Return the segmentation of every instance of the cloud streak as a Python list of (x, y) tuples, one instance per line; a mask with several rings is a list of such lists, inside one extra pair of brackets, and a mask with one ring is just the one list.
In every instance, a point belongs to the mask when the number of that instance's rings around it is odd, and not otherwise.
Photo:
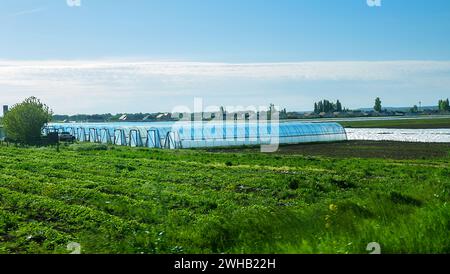
[(39, 8), (32, 9), (19, 11), (8, 15), (5, 17), (17, 17), (31, 14), (43, 12), (47, 10), (47, 8), (43, 7)]
[[(258, 100), (263, 103), (271, 97), (290, 104), (293, 98), (300, 98), (305, 95), (312, 97), (311, 92), (318, 96), (327, 96), (330, 90), (335, 90), (342, 99), (347, 96), (349, 101), (364, 92), (364, 88), (351, 96), (347, 92), (354, 92), (357, 87), (368, 86), (372, 90), (395, 92), (398, 98), (407, 97), (412, 88), (418, 92), (422, 89), (428, 92), (442, 92), (450, 86), (450, 61), (438, 61), (330, 62), (264, 63), (229, 63), (125, 61), (120, 60), (68, 61), (55, 60), (51, 61), (22, 61), (0, 60), (0, 101), (7, 103), (20, 100), (24, 97), (34, 95), (50, 101), (62, 109), (68, 109), (72, 112), (95, 112), (95, 105), (107, 104), (113, 108), (126, 104), (128, 109), (133, 109), (139, 105), (144, 108), (148, 100), (165, 108), (171, 108), (170, 101), (174, 104), (187, 103), (193, 96), (214, 97), (219, 103), (225, 100), (232, 101), (236, 98), (253, 102)], [(68, 98), (84, 108), (71, 105)], [(311, 103), (305, 102), (305, 107)], [(343, 93), (345, 87), (347, 94)]]
[(313, 81), (324, 80), (336, 81), (347, 80), (375, 81), (403, 79), (406, 77), (417, 76), (421, 77), (426, 76), (450, 73), (450, 61), (398, 61), (376, 62), (313, 62), (291, 63), (244, 63), (240, 64), (230, 63), (175, 62), (135, 62), (113, 61), (0, 61), (0, 81), (4, 83), (17, 84), (25, 84), (28, 80), (32, 81), (41, 80), (45, 82), (50, 81), (95, 81), (99, 82), (115, 80), (142, 79), (155, 77), (169, 79), (195, 79), (199, 80), (233, 78), (264, 79), (268, 80), (273, 79), (309, 80)]

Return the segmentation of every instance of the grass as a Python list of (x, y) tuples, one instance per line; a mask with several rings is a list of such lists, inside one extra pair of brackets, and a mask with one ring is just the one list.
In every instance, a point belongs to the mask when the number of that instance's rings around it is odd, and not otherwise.
[(367, 243), (380, 242), (383, 253), (450, 253), (450, 212), (449, 208), (450, 170), (448, 151), (446, 156), (412, 160), (340, 158), (276, 154), (207, 152), (199, 150), (152, 150), (140, 148), (112, 147), (89, 144), (76, 144), (61, 148), (59, 154), (53, 148), (20, 148), (0, 146), (0, 253), (68, 253), (66, 247), (69, 242), (81, 243), (82, 253), (366, 253)]
[(380, 120), (358, 121), (352, 121), (338, 122), (343, 126), (349, 128), (388, 128), (411, 129), (427, 129), (446, 128), (450, 128), (450, 118), (435, 118), (433, 119), (408, 119), (386, 120)]

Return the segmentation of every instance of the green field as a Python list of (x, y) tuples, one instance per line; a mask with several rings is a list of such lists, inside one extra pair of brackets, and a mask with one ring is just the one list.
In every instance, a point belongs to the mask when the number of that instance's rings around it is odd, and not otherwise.
[(350, 128), (391, 128), (414, 129), (427, 129), (446, 128), (450, 128), (450, 118), (444, 118), (422, 119), (402, 119), (400, 118), (396, 120), (380, 120), (358, 121), (351, 121), (339, 122), (342, 126)]
[(254, 152), (207, 152), (200, 150), (167, 151), (85, 144), (74, 144), (57, 151), (53, 148), (21, 148), (0, 146), (0, 253), (68, 253), (66, 247), (69, 242), (80, 242), (83, 253), (340, 253), (368, 253), (365, 246), (372, 241), (380, 243), (383, 253), (450, 253), (450, 148), (444, 154), (420, 159), (380, 159), (344, 158), (289, 154), (265, 154)]

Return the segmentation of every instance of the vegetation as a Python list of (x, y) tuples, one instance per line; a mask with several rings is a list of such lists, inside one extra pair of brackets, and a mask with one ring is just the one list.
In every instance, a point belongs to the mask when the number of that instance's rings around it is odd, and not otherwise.
[(444, 112), (450, 112), (450, 105), (448, 97), (446, 100), (439, 100), (438, 106), (439, 110), (439, 111)]
[(323, 101), (316, 102), (314, 105), (314, 113), (318, 114), (324, 112), (324, 113), (341, 112), (343, 111), (343, 108), (341, 103), (338, 99), (336, 103), (333, 103), (327, 100), (321, 100)]
[(382, 110), (382, 103), (380, 98), (378, 96), (375, 100), (374, 110), (378, 112), (381, 112)]
[(415, 129), (423, 129), (450, 128), (450, 118), (446, 117), (445, 118), (421, 119), (407, 119), (385, 120), (377, 120), (355, 121), (350, 121), (338, 122), (343, 126), (349, 128), (392, 128)]
[[(353, 117), (378, 116), (394, 116), (400, 114), (406, 115), (409, 114), (421, 114), (426, 115), (439, 114), (443, 112), (450, 112), (449, 99), (444, 100), (440, 100), (437, 106), (420, 107), (416, 105), (412, 107), (384, 108), (383, 110), (381, 99), (376, 97), (374, 108), (369, 109), (355, 109), (351, 110), (342, 106), (342, 104), (339, 99), (335, 103), (328, 100), (323, 100), (314, 103), (314, 115), (311, 117), (319, 117), (318, 114), (325, 113), (330, 115), (335, 112), (340, 112), (336, 116), (345, 117)], [(170, 113), (159, 113), (125, 113), (113, 114), (109, 113), (103, 114), (95, 114), (89, 115), (85, 114), (69, 115), (53, 115), (52, 121), (62, 122), (66, 121), (85, 122), (120, 122), (122, 117), (126, 116), (126, 121), (131, 122), (135, 122), (176, 121), (180, 120), (184, 114), (174, 115)], [(311, 118), (310, 113), (306, 117), (304, 112), (288, 111), (284, 108), (280, 110), (280, 119), (298, 119)], [(271, 103), (267, 115), (270, 120), (270, 114), (273, 110), (275, 106)], [(226, 113), (225, 106), (220, 106), (220, 113)], [(242, 119), (237, 113), (229, 113), (229, 115), (235, 115), (238, 119)], [(205, 121), (211, 120), (211, 117), (203, 117)], [(216, 118), (215, 113), (211, 113), (212, 118)], [(195, 114), (191, 114), (192, 120)], [(1, 116), (0, 123), (1, 125)]]
[(410, 110), (409, 112), (412, 113), (419, 113), (419, 107), (416, 105), (414, 105)]
[(38, 99), (34, 97), (31, 97), (26, 99), (21, 103), (15, 105), (5, 115), (3, 122), (8, 138), (13, 141), (24, 144), (38, 144), (41, 140), (41, 133), (44, 126), (47, 123), (51, 120), (52, 113), (47, 106)]
[[(438, 106), (432, 106), (420, 107), (416, 105), (412, 107), (382, 108), (382, 103), (380, 98), (376, 98), (374, 109), (355, 109), (351, 110), (342, 106), (342, 104), (339, 99), (335, 103), (328, 100), (323, 100), (314, 103), (314, 110), (313, 114), (304, 112), (288, 111), (284, 108), (279, 110), (279, 118), (283, 120), (290, 119), (303, 119), (320, 117), (320, 113), (325, 113), (328, 117), (337, 112), (334, 116), (341, 117), (355, 117), (378, 116), (390, 116), (414, 114), (430, 115), (450, 112), (449, 100), (439, 100)], [(119, 121), (136, 122), (177, 121), (183, 118), (184, 114), (174, 115), (171, 113), (159, 113), (143, 113), (95, 114), (89, 115), (85, 114), (69, 115), (53, 115), (52, 120), (58, 122), (65, 122), (69, 121), (80, 122), (121, 122)], [(223, 113), (226, 119), (227, 114), (236, 117), (236, 119), (243, 119), (242, 113), (227, 113), (224, 106), (221, 106), (219, 113)], [(203, 120), (208, 121), (216, 117), (216, 113), (207, 113), (208, 115), (203, 116)], [(270, 104), (267, 116), (270, 120), (270, 115), (276, 106)], [(194, 113), (191, 113), (191, 119), (194, 119)], [(246, 118), (253, 112), (249, 111)], [(125, 120), (120, 118), (126, 117)], [(1, 117), (0, 122), (1, 125)]]
[(448, 155), (436, 158), (411, 160), (371, 159), (340, 159), (308, 156), (252, 153), (211, 153), (200, 150), (168, 151), (86, 144), (63, 146), (59, 154), (49, 148), (20, 148), (0, 146), (0, 253), (68, 253), (66, 247), (69, 242), (79, 242), (84, 253), (366, 253), (367, 243), (380, 242), (383, 253), (450, 253), (450, 212), (449, 208), (450, 168)]

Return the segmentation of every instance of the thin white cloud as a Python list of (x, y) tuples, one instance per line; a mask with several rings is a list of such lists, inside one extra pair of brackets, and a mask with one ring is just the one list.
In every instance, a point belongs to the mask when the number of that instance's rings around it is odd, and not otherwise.
[[(349, 102), (354, 97), (369, 92), (367, 88), (361, 88), (357, 94), (349, 95), (348, 92), (356, 92), (356, 88), (367, 86), (371, 90), (395, 92), (397, 98), (407, 97), (412, 90), (427, 92), (442, 92), (450, 87), (450, 61), (437, 61), (333, 62), (263, 63), (233, 63), (129, 61), (118, 60), (70, 61), (55, 60), (51, 61), (26, 61), (0, 60), (0, 102), (11, 104), (31, 95), (37, 96), (55, 106), (55, 110), (62, 113), (69, 111), (74, 113), (89, 110), (96, 113), (96, 106), (105, 105), (105, 110), (126, 108), (133, 112), (136, 107), (146, 110), (148, 102), (165, 109), (170, 109), (172, 104), (187, 103), (194, 96), (216, 98), (219, 104), (224, 100), (245, 102), (256, 101), (264, 103), (271, 98), (293, 104), (292, 98), (299, 98), (303, 95), (311, 96), (319, 92), (334, 92), (345, 98), (346, 91)], [(336, 88), (345, 85), (345, 90)], [(305, 102), (306, 107), (311, 103)]]
[(39, 8), (31, 9), (19, 11), (8, 15), (5, 17), (15, 17), (27, 15), (36, 13), (43, 12), (47, 10), (47, 8), (43, 7)]
[(185, 81), (194, 80), (198, 81), (216, 79), (240, 78), (268, 80), (274, 79), (307, 80), (313, 81), (324, 80), (338, 81), (347, 80), (375, 81), (404, 79), (406, 77), (423, 77), (450, 73), (450, 61), (398, 61), (376, 62), (314, 62), (292, 63), (245, 63), (241, 64), (225, 63), (179, 62), (135, 62), (113, 61), (0, 61), (0, 83), (15, 85), (26, 85), (35, 81), (50, 82), (107, 83), (118, 81), (124, 82), (157, 78), (162, 81)]

